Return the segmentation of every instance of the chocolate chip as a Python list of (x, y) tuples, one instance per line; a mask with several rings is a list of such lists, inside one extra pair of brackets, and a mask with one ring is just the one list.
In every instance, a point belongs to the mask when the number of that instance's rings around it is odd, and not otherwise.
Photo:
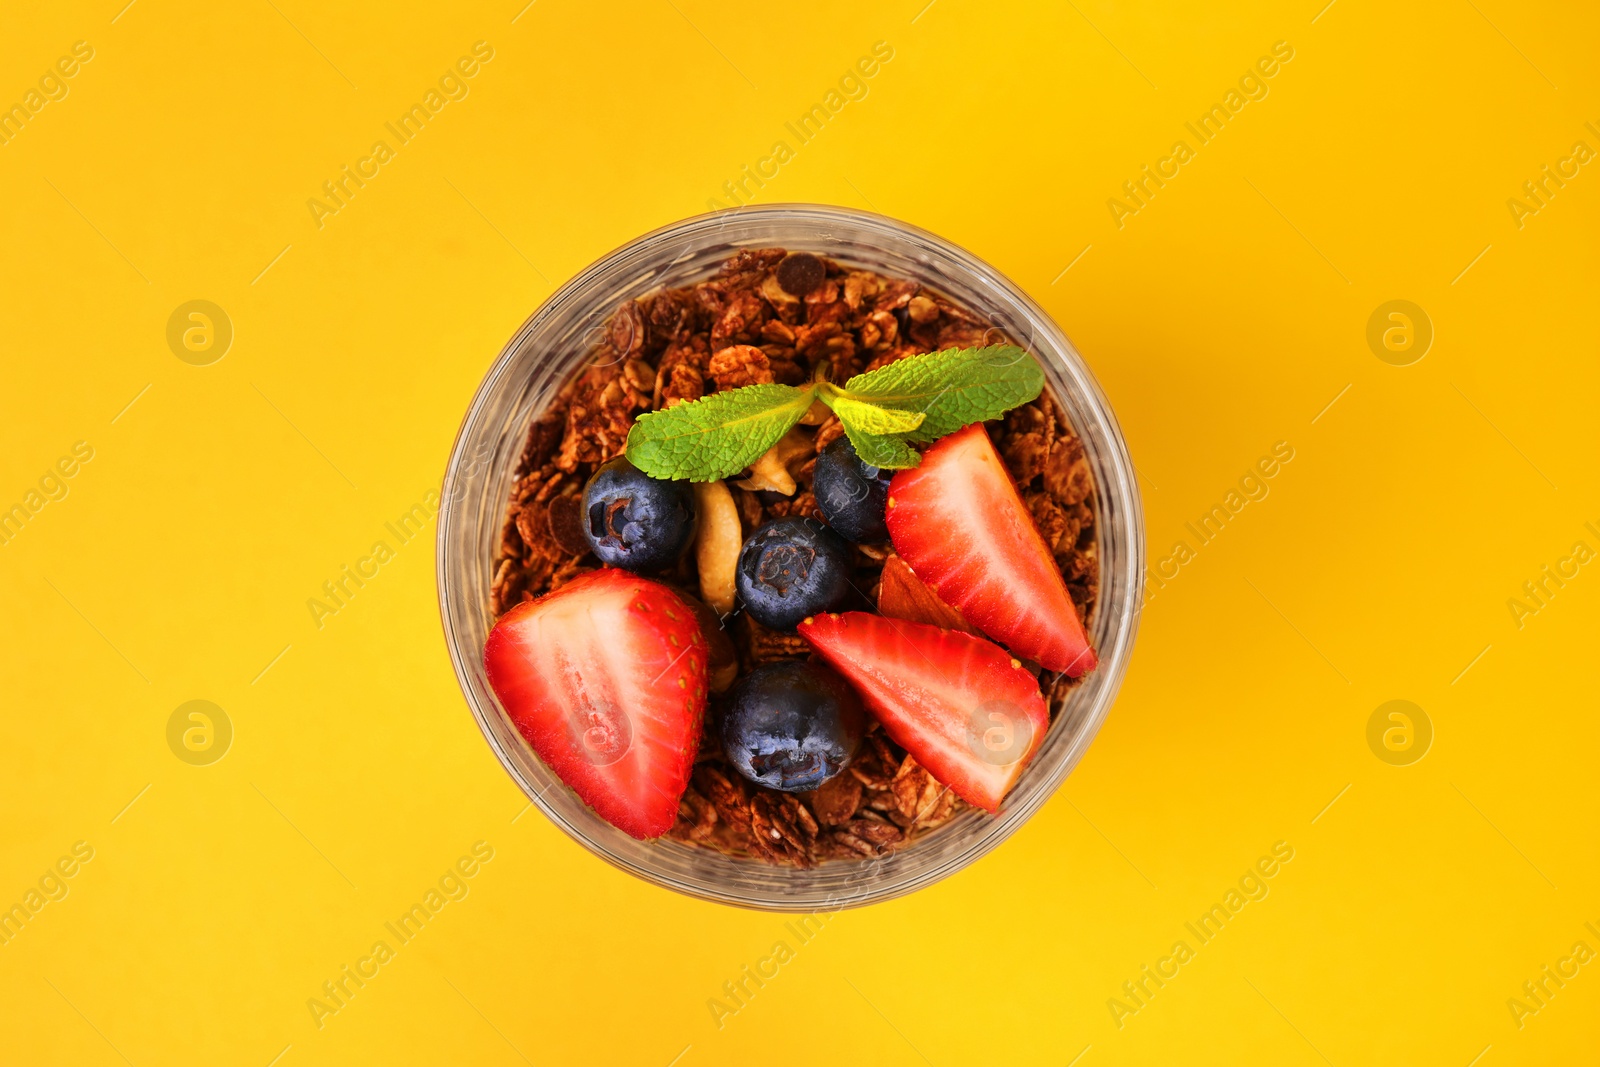
[(549, 501), (548, 518), (551, 537), (563, 550), (573, 554), (588, 554), (590, 546), (583, 532), (582, 502), (581, 495), (569, 494), (554, 497)]
[(794, 252), (787, 255), (776, 267), (776, 278), (779, 285), (785, 292), (797, 297), (803, 297), (821, 285), (825, 278), (826, 270), (822, 260), (814, 254), (805, 252)]

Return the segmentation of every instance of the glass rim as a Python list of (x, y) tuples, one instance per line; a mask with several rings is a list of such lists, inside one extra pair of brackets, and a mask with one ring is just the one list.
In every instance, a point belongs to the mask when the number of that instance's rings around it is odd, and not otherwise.
[[(550, 294), (511, 335), (476, 389), (454, 441), (441, 490), (435, 558), (437, 591), (446, 645), (463, 695), (491, 750), (534, 807), (590, 852), (643, 880), (703, 900), (766, 911), (791, 912), (835, 911), (891, 899), (930, 885), (976, 861), (1007, 839), (1048, 801), (1080, 761), (1108, 715), (1130, 659), (1142, 607), (1144, 548), (1142, 509), (1133, 464), (1112, 409), (1084, 360), (1053, 318), (1009, 278), (965, 249), (919, 227), (871, 212), (814, 204), (774, 204), (742, 207), (693, 216), (647, 232), (602, 255)], [(847, 891), (757, 894), (732, 888), (711, 877), (692, 879), (651, 864), (635, 845), (665, 845), (670, 839), (641, 843), (579, 825), (549, 797), (551, 782), (537, 788), (522, 769), (527, 763), (508, 752), (507, 718), (482, 675), (482, 643), (467, 637), (472, 627), (459, 567), (492, 568), (493, 558), (473, 558), (465, 494), (476, 488), (487, 495), (497, 531), (509, 499), (498, 484), (474, 486), (473, 441), (481, 450), (486, 413), (515, 384), (507, 379), (542, 330), (552, 329), (571, 308), (600, 292), (615, 292), (617, 281), (666, 248), (683, 244), (671, 267), (730, 232), (805, 224), (860, 230), (919, 247), (926, 267), (959, 274), (991, 300), (988, 308), (955, 297), (957, 304), (976, 314), (994, 313), (993, 303), (1008, 304), (1027, 321), (1031, 336), (1023, 344), (1045, 369), (1053, 391), (1084, 446), (1094, 477), (1100, 587), (1091, 630), (1100, 631), (1097, 668), (1065, 697), (1039, 752), (996, 817), (980, 812), (987, 825), (939, 863), (918, 865), (899, 878), (878, 878), (875, 870), (905, 866), (904, 858), (930, 846), (950, 824), (882, 857), (825, 862), (810, 870), (776, 866), (701, 849), (693, 851), (739, 864), (759, 864), (799, 880), (822, 869), (861, 874), (863, 884)], [(1075, 712), (1072, 736), (1052, 751), (1053, 765), (1042, 766), (1053, 735), (1063, 732), (1067, 710), (1081, 693), (1087, 702)], [(521, 425), (514, 449), (518, 456), (535, 409)], [(1111, 516), (1117, 519), (1115, 544), (1107, 545)], [(489, 604), (480, 602), (478, 623), (491, 614)], [(798, 248), (791, 236), (765, 239)], [(737, 247), (757, 246), (763, 238), (751, 236)], [(811, 248), (847, 264), (850, 257)]]

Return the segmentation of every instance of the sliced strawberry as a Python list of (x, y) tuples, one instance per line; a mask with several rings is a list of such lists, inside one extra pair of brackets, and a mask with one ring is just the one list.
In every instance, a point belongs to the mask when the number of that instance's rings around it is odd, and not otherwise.
[(985, 639), (929, 625), (859, 612), (815, 616), (801, 623), (798, 630), (823, 659), (852, 682), (890, 737), (961, 798), (994, 813), (1042, 741), (1050, 720), (1035, 677), (1005, 650)]
[(669, 588), (618, 569), (606, 568), (578, 578), (542, 598), (516, 606), (498, 621), (485, 644), (485, 667), (492, 688), (525, 739), (548, 766), (604, 819), (632, 836), (645, 839), (663, 835), (673, 823), (698, 750), (706, 703), (707, 649), (695, 613)]
[(932, 625), (976, 635), (980, 632), (970, 625), (955, 608), (946, 603), (925, 583), (920, 580), (908, 564), (898, 555), (890, 555), (885, 561), (881, 572), (877, 603), (878, 610), (883, 615)]
[(919, 467), (898, 471), (891, 481), (886, 519), (894, 547), (919, 577), (969, 622), (1022, 657), (1077, 678), (1097, 663), (1063, 578), (982, 424), (973, 424), (938, 441), (923, 454)]

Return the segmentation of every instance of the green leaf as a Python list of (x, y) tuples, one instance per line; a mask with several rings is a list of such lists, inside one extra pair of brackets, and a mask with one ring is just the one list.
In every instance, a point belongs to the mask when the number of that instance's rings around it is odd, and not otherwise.
[(906, 444), (904, 433), (917, 429), (925, 419), (921, 412), (908, 412), (882, 407), (844, 395), (838, 388), (824, 384), (820, 391), (821, 398), (832, 407), (858, 456), (863, 462), (885, 469), (903, 469), (920, 464), (920, 455)]
[(779, 384), (759, 384), (722, 392), (639, 416), (629, 433), (625, 455), (634, 465), (654, 478), (711, 482), (743, 471), (782, 437), (808, 410), (816, 395), (815, 387), (798, 388)]
[(836, 393), (827, 397), (828, 390), (824, 390), (824, 397), (843, 422), (851, 424), (858, 430), (867, 434), (880, 435), (905, 433), (916, 429), (926, 420), (923, 412), (912, 412), (881, 406)]
[(876, 435), (853, 429), (851, 423), (841, 416), (846, 433), (862, 462), (883, 469), (903, 469), (917, 466), (920, 462), (920, 455), (906, 443), (902, 436)]
[(991, 420), (1036, 398), (1044, 386), (1044, 372), (1027, 351), (1011, 344), (972, 349), (949, 349), (934, 353), (910, 356), (849, 380), (842, 391), (845, 397), (897, 410), (924, 414), (922, 424), (907, 433), (907, 440), (922, 443), (933, 441), (972, 423)]

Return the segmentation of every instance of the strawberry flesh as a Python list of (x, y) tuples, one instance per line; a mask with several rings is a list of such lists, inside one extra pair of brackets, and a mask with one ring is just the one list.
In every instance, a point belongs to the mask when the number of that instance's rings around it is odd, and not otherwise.
[(941, 600), (935, 592), (917, 577), (909, 565), (897, 555), (889, 555), (881, 571), (877, 604), (879, 612), (883, 615), (975, 634), (980, 633), (967, 622), (955, 608)]
[(1001, 647), (986, 639), (930, 625), (859, 612), (815, 616), (799, 625), (798, 632), (826, 662), (852, 682), (888, 734), (936, 778), (963, 799), (994, 814), (1041, 743), (1049, 724), (1048, 711), (1034, 676)]
[(640, 840), (660, 836), (672, 826), (698, 750), (706, 703), (708, 651), (695, 613), (669, 588), (619, 569), (604, 568), (578, 578), (539, 599), (518, 605), (498, 620), (485, 645), (485, 668), (492, 688), (515, 725), (541, 759), (600, 816)]
[(890, 485), (887, 522), (895, 550), (920, 578), (972, 625), (1026, 659), (1077, 678), (1097, 663), (1063, 578), (982, 424), (973, 424), (938, 441), (924, 453), (919, 466), (897, 472)]

